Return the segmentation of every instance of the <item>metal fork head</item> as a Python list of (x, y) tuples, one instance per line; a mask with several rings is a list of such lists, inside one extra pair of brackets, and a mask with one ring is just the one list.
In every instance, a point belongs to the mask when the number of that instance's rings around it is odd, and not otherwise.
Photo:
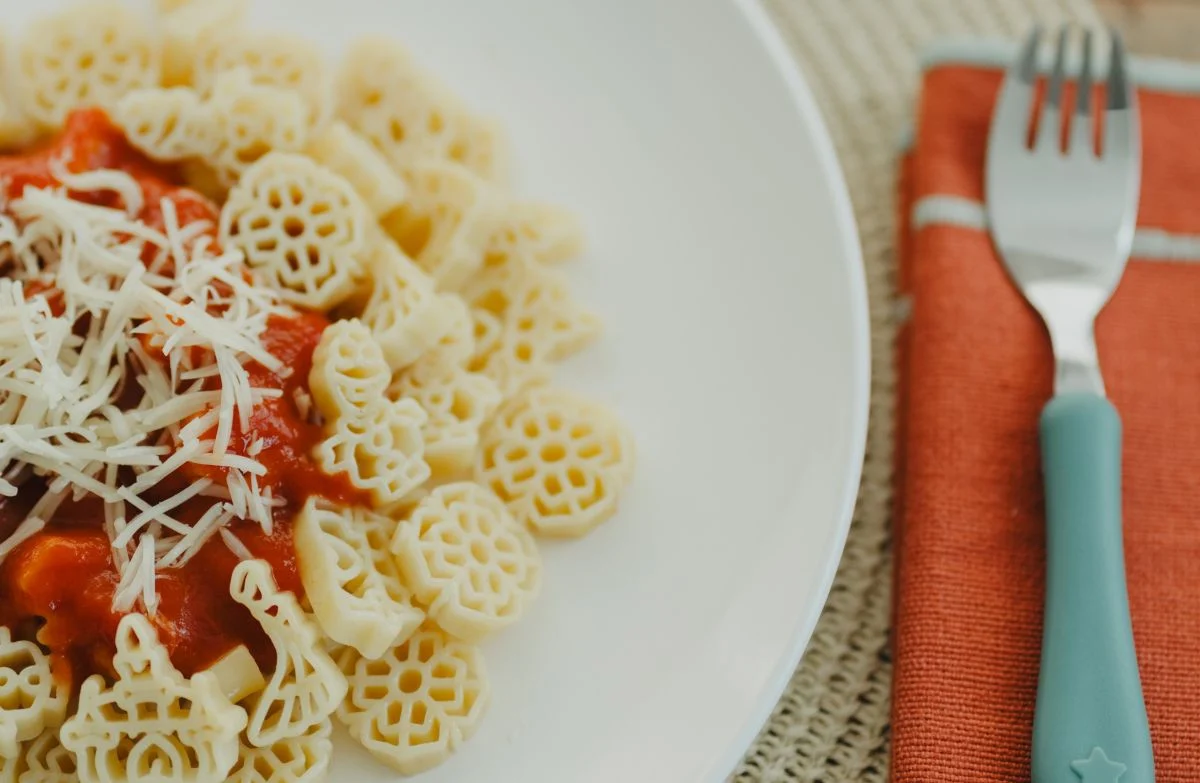
[[(1060, 29), (1044, 91), (1038, 88), (1041, 30), (1032, 31), (1006, 76), (994, 111), (988, 143), (985, 190), (990, 233), (1013, 280), (1047, 323), (1058, 350), (1056, 332), (1085, 330), (1090, 342), (1092, 321), (1111, 295), (1122, 274), (1131, 248), (1140, 182), (1141, 152), (1136, 99), (1120, 37), (1112, 32), (1107, 74), (1097, 80), (1097, 40), (1089, 31), (1082, 36), (1082, 54), (1077, 65), (1071, 60), (1071, 28)], [(1065, 105), (1070, 82), (1076, 84), (1074, 107)], [(1096, 100), (1096, 89), (1103, 89), (1104, 100)]]
[[(1140, 179), (1140, 142), (1135, 97), (1121, 40), (1114, 32), (1107, 76), (1101, 83), (1106, 97), (1102, 103), (1095, 100), (1095, 38), (1089, 30), (1084, 36), (1073, 111), (1063, 111), (1069, 67), (1069, 27), (1059, 32), (1052, 68), (1044, 91), (1037, 90), (1041, 29), (1035, 29), (1026, 40), (1017, 60), (1008, 71), (993, 116), (987, 154), (986, 198), (993, 235), (1018, 285), (1024, 288), (1026, 276), (1009, 262), (1009, 249), (1035, 254), (1086, 275), (1096, 284), (1103, 282), (1109, 295), (1119, 279), (1131, 245)], [(1093, 144), (1098, 119), (1103, 127), (1098, 147)], [(1063, 145), (1064, 123), (1068, 128)]]

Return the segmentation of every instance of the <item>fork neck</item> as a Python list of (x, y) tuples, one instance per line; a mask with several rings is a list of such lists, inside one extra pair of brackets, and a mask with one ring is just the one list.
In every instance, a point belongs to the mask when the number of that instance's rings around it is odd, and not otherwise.
[(1045, 318), (1050, 336), (1055, 360), (1055, 377), (1054, 392), (1055, 396), (1074, 393), (1089, 393), (1101, 397), (1105, 396), (1105, 388), (1099, 367), (1092, 320), (1056, 318)]

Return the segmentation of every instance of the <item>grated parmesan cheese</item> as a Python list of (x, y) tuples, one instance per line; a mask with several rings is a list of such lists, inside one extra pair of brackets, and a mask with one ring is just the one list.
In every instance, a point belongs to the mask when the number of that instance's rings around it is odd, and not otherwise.
[[(290, 313), (271, 290), (246, 279), (241, 252), (219, 250), (210, 239), (211, 224), (198, 221), (181, 226), (174, 201), (161, 202), (162, 231), (138, 221), (146, 196), (136, 179), (116, 169), (72, 173), (62, 160), (51, 163), (60, 187), (27, 189), (6, 205), (10, 214), (0, 214), (0, 255), (10, 276), (0, 279), (0, 496), (12, 497), (31, 475), (45, 478), (47, 489), (27, 519), (0, 546), (0, 559), (43, 528), (64, 501), (93, 495), (103, 500), (104, 525), (120, 576), (113, 609), (130, 612), (136, 605), (153, 614), (157, 605), (155, 569), (184, 565), (216, 534), (241, 559), (252, 555), (227, 526), (237, 519), (252, 521), (270, 533), (276, 500), (259, 482), (267, 470), (257, 459), (264, 445), (256, 438), (243, 455), (231, 451), (233, 429), (249, 432), (253, 410), (264, 400), (282, 396), (281, 389), (253, 387), (247, 365), (253, 361), (278, 374), (288, 371), (261, 341), (271, 315)], [(68, 193), (101, 192), (116, 194), (121, 210), (74, 201)], [(200, 498), (211, 504), (200, 514), (181, 520), (176, 513), (186, 502)], [(213, 466), (227, 472), (224, 483), (201, 477)], [(183, 488), (166, 496), (164, 481)]]
[(220, 535), (227, 548), (241, 560), (249, 560), (254, 559), (253, 554), (229, 528), (221, 528)]

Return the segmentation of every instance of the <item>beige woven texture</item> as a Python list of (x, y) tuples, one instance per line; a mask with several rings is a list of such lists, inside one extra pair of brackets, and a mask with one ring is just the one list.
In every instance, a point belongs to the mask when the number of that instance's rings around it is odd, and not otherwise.
[(1034, 22), (1098, 21), (1090, 0), (765, 0), (800, 62), (833, 136), (850, 192), (859, 229), (869, 289), (872, 329), (873, 383), (867, 452), (856, 512), (842, 562), (827, 605), (804, 658), (768, 722), (731, 780), (738, 782), (853, 781), (884, 783), (888, 774), (891, 661), (888, 643), (892, 581), (890, 527), (896, 373), (893, 364), (893, 343), (903, 308), (895, 296), (894, 213), (895, 155), (898, 141), (911, 119), (919, 79), (918, 56), (928, 42), (945, 35), (1016, 36)]

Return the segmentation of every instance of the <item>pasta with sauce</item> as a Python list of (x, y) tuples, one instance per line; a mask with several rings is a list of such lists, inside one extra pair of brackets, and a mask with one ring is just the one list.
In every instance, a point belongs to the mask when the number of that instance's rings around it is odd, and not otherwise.
[(543, 573), (536, 536), (581, 536), (612, 516), (633, 470), (632, 438), (611, 410), (552, 384), (556, 364), (599, 336), (599, 320), (577, 302), (557, 264), (580, 253), (583, 232), (572, 214), (511, 192), (504, 136), (392, 42), (360, 41), (339, 66), (311, 56), (288, 35), (247, 27), (241, 0), (157, 0), (154, 21), (116, 0), (86, 0), (14, 34), (14, 70), (0, 94), (3, 149), (39, 140), (0, 158), (0, 780), (99, 783), (318, 783), (329, 772), (334, 720), (383, 764), (410, 775), (440, 764), (475, 732), (491, 697), (480, 643), (532, 611)]

